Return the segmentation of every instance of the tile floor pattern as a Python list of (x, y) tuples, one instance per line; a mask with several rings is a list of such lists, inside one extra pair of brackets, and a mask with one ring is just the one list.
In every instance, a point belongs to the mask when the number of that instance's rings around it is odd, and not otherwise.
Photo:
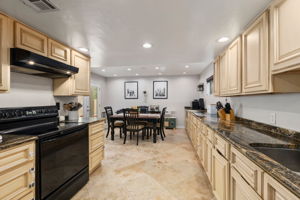
[(91, 175), (90, 180), (86, 186), (76, 194), (72, 200), (210, 200), (214, 199), (211, 188), (204, 170), (200, 165), (190, 142), (186, 134), (184, 129), (178, 129), (176, 130), (167, 130), (165, 141), (158, 140), (158, 143), (153, 144), (151, 140), (140, 141), (139, 146), (136, 146), (136, 140), (129, 140), (124, 146), (118, 135), (113, 142), (109, 139), (106, 140), (105, 155), (105, 159), (102, 163), (102, 167), (97, 170)]

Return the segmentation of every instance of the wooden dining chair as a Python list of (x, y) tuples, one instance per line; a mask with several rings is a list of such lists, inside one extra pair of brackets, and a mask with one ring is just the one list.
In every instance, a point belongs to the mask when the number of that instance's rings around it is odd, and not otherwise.
[[(113, 110), (111, 106), (108, 106), (104, 107), (106, 114), (108, 126), (108, 128), (106, 136), (107, 138), (109, 134), (111, 129), (112, 129), (112, 119), (111, 121), (110, 116), (114, 115), (113, 114)], [(117, 128), (121, 129), (120, 130), (120, 138), (122, 138), (122, 132), (124, 132), (124, 122), (120, 121), (115, 121), (114, 123), (114, 127)]]
[(142, 135), (144, 138), (144, 128), (145, 128), (144, 124), (140, 122), (139, 117), (139, 113), (137, 109), (124, 109), (123, 112), (125, 125), (124, 126), (125, 130), (124, 133), (125, 135), (123, 144), (127, 143), (126, 142), (127, 134), (128, 131), (130, 134), (130, 138), (132, 138), (132, 134), (136, 133), (137, 141), (137, 146), (138, 144), (139, 138), (139, 134), (141, 131), (143, 135)]
[[(166, 137), (164, 130), (165, 115), (167, 107), (163, 108), (163, 109), (161, 113), (159, 122), (156, 125), (156, 130), (158, 135), (160, 135), (162, 140), (164, 140), (164, 137)], [(145, 127), (147, 136), (147, 140), (152, 134), (152, 132), (154, 132), (153, 128), (154, 126), (152, 122), (148, 122)]]

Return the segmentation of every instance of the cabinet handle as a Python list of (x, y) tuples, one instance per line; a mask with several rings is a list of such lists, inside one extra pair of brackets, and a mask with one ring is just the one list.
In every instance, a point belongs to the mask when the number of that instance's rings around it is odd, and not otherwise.
[(33, 181), (30, 185), (29, 183), (29, 186), (27, 187), (32, 188), (36, 185), (35, 184)]
[(35, 168), (30, 168), (29, 171), (29, 173), (34, 173), (35, 172)]

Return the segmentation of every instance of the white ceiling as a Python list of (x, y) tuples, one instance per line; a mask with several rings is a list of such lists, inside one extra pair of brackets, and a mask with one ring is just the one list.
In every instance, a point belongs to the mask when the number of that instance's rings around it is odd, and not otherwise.
[[(25, 5), (19, 0), (0, 0), (0, 6), (1, 10), (49, 35), (54, 38), (67, 44), (74, 48), (85, 47), (89, 49), (89, 53), (92, 59), (92, 71), (103, 76), (112, 76), (116, 74), (120, 76), (133, 76), (137, 73), (142, 76), (157, 75), (159, 71), (164, 75), (177, 75), (185, 73), (189, 74), (198, 74), (212, 62), (214, 58), (228, 43), (219, 44), (216, 40), (223, 36), (227, 36), (231, 40), (239, 34), (249, 22), (267, 6), (271, 0), (83, 0), (50, 0), (61, 9), (55, 12), (47, 13), (38, 13)], [(149, 42), (154, 46), (150, 49), (145, 49), (141, 46), (145, 42)], [(154, 70), (157, 65), (161, 70)], [(187, 64), (191, 67), (184, 69)], [(102, 69), (107, 70), (102, 73)], [(126, 70), (130, 67), (131, 71)]]

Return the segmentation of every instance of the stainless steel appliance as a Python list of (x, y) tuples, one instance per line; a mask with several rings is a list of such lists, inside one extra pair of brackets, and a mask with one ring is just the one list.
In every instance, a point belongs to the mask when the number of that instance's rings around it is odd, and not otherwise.
[(87, 124), (69, 123), (62, 125), (59, 124), (58, 119), (58, 111), (56, 106), (48, 106), (46, 107), (10, 108), (0, 109), (0, 134), (18, 134), (35, 135), (38, 137), (36, 151), (36, 199), (48, 200), (69, 199), (82, 187), (86, 184), (89, 178), (88, 167), (88, 128)]

